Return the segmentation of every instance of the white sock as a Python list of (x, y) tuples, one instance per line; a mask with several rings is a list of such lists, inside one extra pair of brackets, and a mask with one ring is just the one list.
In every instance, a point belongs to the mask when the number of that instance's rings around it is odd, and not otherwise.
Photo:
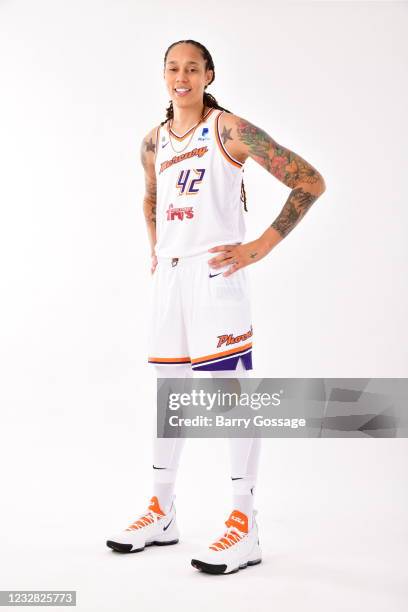
[(231, 477), (232, 481), (233, 503), (234, 509), (237, 509), (246, 514), (248, 518), (248, 526), (251, 530), (253, 523), (254, 495), (257, 477), (261, 444), (261, 438), (230, 438)]
[(154, 440), (153, 459), (154, 457), (153, 470), (153, 495), (157, 496), (161, 508), (166, 514), (170, 509), (174, 495), (174, 491), (180, 456), (185, 443), (185, 438), (156, 438)]
[[(261, 438), (229, 438), (230, 461), (231, 469), (232, 491), (232, 501), (233, 509), (237, 509), (244, 513), (248, 518), (248, 528), (251, 529), (253, 524), (254, 493), (257, 477), (261, 444)], [(241, 358), (238, 362), (236, 370), (218, 371), (211, 372), (212, 378), (240, 378), (249, 377), (251, 371), (247, 371), (242, 364)]]
[[(173, 501), (176, 478), (181, 454), (186, 440), (185, 438), (158, 438), (156, 433), (153, 438), (153, 494), (158, 498), (159, 504), (164, 513), (168, 513), (171, 507)], [(192, 378), (192, 370), (190, 364), (185, 365), (173, 366), (165, 366), (155, 365), (156, 378)]]

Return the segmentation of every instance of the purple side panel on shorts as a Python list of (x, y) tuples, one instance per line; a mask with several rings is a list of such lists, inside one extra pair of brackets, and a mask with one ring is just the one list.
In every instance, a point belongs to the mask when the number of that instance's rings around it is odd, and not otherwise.
[(195, 367), (194, 365), (192, 368), (193, 370), (206, 371), (215, 371), (232, 370), (236, 370), (237, 365), (239, 359), (242, 359), (244, 367), (247, 370), (253, 369), (252, 360), (252, 351), (251, 351), (241, 356), (236, 356), (228, 358), (218, 362), (213, 363)]
[(241, 358), (243, 362), (244, 367), (246, 370), (250, 370), (253, 369), (252, 358), (252, 351), (251, 351), (248, 353), (244, 354)]

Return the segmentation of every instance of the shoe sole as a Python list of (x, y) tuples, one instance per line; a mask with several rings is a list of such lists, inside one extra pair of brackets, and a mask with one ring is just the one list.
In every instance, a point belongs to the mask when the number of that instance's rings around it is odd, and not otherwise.
[(125, 544), (109, 540), (105, 544), (115, 552), (124, 553), (132, 553), (141, 552), (147, 547), (154, 545), (160, 546), (164, 546), (176, 544), (179, 542), (179, 538), (175, 540), (162, 542), (158, 541), (155, 541), (147, 543), (143, 547), (136, 549), (132, 550), (133, 546), (132, 544)]
[(214, 575), (222, 574), (227, 575), (232, 574), (237, 572), (241, 569), (244, 569), (250, 566), (256, 565), (261, 563), (262, 559), (251, 561), (241, 565), (230, 572), (226, 572), (227, 566), (226, 564), (218, 564), (220, 565), (213, 564), (209, 564), (196, 559), (192, 559), (191, 564), (193, 567), (205, 573), (208, 573)]

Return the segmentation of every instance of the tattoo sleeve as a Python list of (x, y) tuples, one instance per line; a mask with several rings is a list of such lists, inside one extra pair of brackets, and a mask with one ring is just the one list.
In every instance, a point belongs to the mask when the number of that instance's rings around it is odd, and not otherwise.
[(155, 144), (153, 143), (152, 138), (143, 140), (141, 150), (141, 159), (145, 172), (145, 192), (143, 204), (144, 215), (147, 223), (148, 224), (156, 225), (156, 179), (154, 165)]
[(309, 208), (318, 197), (318, 195), (314, 195), (302, 187), (298, 187), (292, 190), (282, 210), (271, 226), (284, 238), (295, 226), (306, 213)]
[(324, 180), (317, 170), (300, 156), (279, 144), (269, 136), (266, 132), (245, 120), (237, 117), (236, 128), (238, 138), (245, 146), (247, 154), (274, 176), (292, 190), (281, 212), (271, 227), (277, 230), (283, 238), (287, 235), (305, 214), (313, 203), (325, 189)]

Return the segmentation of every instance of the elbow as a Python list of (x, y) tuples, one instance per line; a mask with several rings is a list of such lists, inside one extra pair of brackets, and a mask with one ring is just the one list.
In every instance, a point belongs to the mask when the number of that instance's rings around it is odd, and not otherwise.
[(318, 197), (324, 193), (326, 189), (326, 184), (321, 174), (315, 171), (309, 175), (306, 181), (302, 176), (302, 180), (301, 180), (295, 184), (294, 188), (301, 188), (316, 197)]
[(317, 186), (319, 192), (319, 196), (323, 194), (326, 190), (326, 184), (322, 176), (320, 174), (318, 180), (316, 187)]

